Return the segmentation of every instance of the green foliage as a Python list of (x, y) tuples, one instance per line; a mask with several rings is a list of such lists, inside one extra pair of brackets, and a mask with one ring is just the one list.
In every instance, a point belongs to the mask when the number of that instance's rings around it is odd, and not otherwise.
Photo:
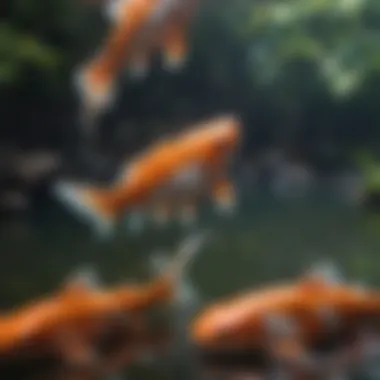
[(55, 49), (44, 44), (36, 37), (26, 33), (22, 33), (15, 30), (9, 25), (4, 24), (0, 26), (0, 56), (2, 57), (0, 61), (0, 84), (3, 86), (15, 86), (20, 84), (24, 78), (25, 72), (29, 69), (35, 70), (45, 74), (45, 80), (52, 79), (52, 76), (59, 66), (59, 54)]
[[(336, 96), (344, 96), (356, 91), (366, 78), (380, 68), (380, 54), (377, 48), (380, 36), (375, 25), (379, 22), (380, 6), (376, 0), (295, 0), (289, 1), (275, 0), (266, 2), (236, 1), (222, 7), (216, 1), (205, 7), (203, 13), (207, 15), (203, 24), (198, 23), (198, 27), (202, 34), (196, 41), (195, 50), (203, 50), (204, 42), (210, 43), (210, 39), (218, 26), (223, 25), (224, 33), (235, 35), (235, 42), (243, 44), (248, 53), (249, 63), (254, 81), (276, 86), (282, 85), (282, 81), (296, 63), (309, 62), (309, 76), (318, 76), (321, 81), (320, 85), (326, 85)], [(2, 56), (7, 58), (1, 61), (1, 82), (13, 82), (21, 75), (25, 66), (33, 66), (44, 72), (58, 69), (57, 62), (63, 59), (52, 45), (44, 41), (45, 33), (58, 32), (62, 35), (73, 37), (79, 23), (84, 21), (85, 13), (92, 11), (92, 7), (79, 2), (63, 2), (57, 0), (48, 5), (47, 1), (35, 2), (24, 0), (17, 0), (12, 7), (12, 18), (0, 30), (0, 47)], [(26, 30), (20, 31), (19, 25), (31, 25), (35, 29), (32, 34)], [(73, 46), (67, 45), (62, 54), (71, 55)], [(289, 75), (288, 81), (293, 81), (293, 76)]]
[(29, 0), (16, 0), (9, 3), (7, 9), (7, 20), (0, 25), (0, 82), (2, 90), (19, 89), (29, 86), (32, 81), (36, 93), (41, 89), (47, 89), (62, 91), (62, 87), (67, 80), (65, 76), (67, 69), (67, 65), (71, 64), (78, 49), (75, 43), (78, 39), (80, 20), (83, 8), (80, 6), (80, 2), (54, 0), (50, 1), (44, 0), (36, 2)]
[[(267, 84), (276, 85), (278, 81), (289, 73), (289, 68), (296, 62), (309, 62), (309, 67), (308, 77), (319, 77), (321, 81), (320, 85), (326, 86), (333, 95), (340, 97), (347, 96), (358, 90), (365, 80), (380, 68), (378, 44), (380, 37), (379, 31), (375, 26), (380, 22), (379, 6), (378, 2), (371, 0), (295, 0), (286, 2), (282, 1), (258, 2), (253, 4), (245, 3), (247, 10), (244, 22), (240, 22), (240, 32), (250, 51), (253, 75), (259, 77), (261, 81)], [(291, 74), (287, 80), (293, 81)]]
[[(282, 81), (296, 63), (309, 62), (309, 76), (318, 76), (321, 81), (320, 85), (326, 85), (332, 93), (338, 96), (346, 96), (357, 90), (366, 78), (380, 68), (380, 53), (377, 47), (380, 39), (379, 33), (375, 25), (379, 22), (380, 6), (376, 0), (295, 0), (289, 1), (275, 0), (262, 2), (237, 1), (222, 7), (216, 2), (204, 7), (207, 18), (207, 24), (198, 24), (203, 36), (196, 41), (195, 50), (202, 50), (203, 40), (209, 42), (216, 25), (222, 25), (226, 33), (236, 34), (235, 42), (243, 44), (247, 49), (253, 80), (274, 86), (282, 85)], [(63, 59), (52, 46), (44, 41), (44, 32), (58, 31), (63, 35), (73, 35), (86, 11), (83, 3), (55, 1), (49, 5), (45, 0), (38, 3), (26, 0), (17, 0), (12, 7), (12, 18), (0, 30), (0, 47), (2, 56), (6, 58), (1, 61), (1, 82), (13, 82), (21, 76), (25, 66), (33, 66), (44, 72), (58, 69), (57, 62)], [(19, 24), (33, 25), (38, 33), (30, 33), (18, 29)], [(67, 50), (60, 52), (67, 55), (73, 54), (68, 45)], [(87, 4), (87, 12), (91, 11), (91, 6)], [(293, 76), (289, 75), (288, 81), (293, 81)], [(48, 14), (48, 8), (53, 12)]]
[(361, 151), (357, 156), (357, 161), (362, 172), (364, 176), (366, 187), (369, 193), (378, 193), (380, 190), (380, 164), (376, 158), (367, 151)]
[[(349, 157), (352, 146), (360, 140), (361, 145), (374, 145), (375, 137), (380, 135), (377, 125), (380, 121), (377, 103), (380, 74), (380, 31), (380, 2), (376, 0), (236, 0), (221, 4), (215, 0), (202, 2), (202, 6), (193, 28), (190, 60), (187, 69), (176, 75), (165, 75), (161, 70), (153, 70), (153, 75), (138, 84), (140, 97), (134, 92), (126, 102), (131, 105), (120, 118), (135, 117), (141, 121), (146, 114), (160, 120), (170, 120), (176, 110), (186, 110), (182, 118), (191, 117), (192, 110), (213, 111), (217, 108), (233, 109), (254, 120), (256, 131), (262, 127), (263, 139), (272, 143), (305, 145), (304, 136), (309, 135), (316, 151), (324, 149), (327, 140), (331, 150), (342, 156)], [(0, 82), (3, 90), (28, 88), (33, 94), (52, 92), (57, 96), (71, 98), (67, 91), (74, 68), (91, 56), (106, 34), (107, 22), (102, 15), (104, 2), (91, 3), (84, 0), (41, 0), (37, 2), (30, 0), (8, 0), (8, 20), (0, 29)], [(126, 92), (135, 86), (124, 81)], [(140, 108), (144, 108), (142, 114), (132, 114)], [(359, 133), (356, 127), (362, 123)]]

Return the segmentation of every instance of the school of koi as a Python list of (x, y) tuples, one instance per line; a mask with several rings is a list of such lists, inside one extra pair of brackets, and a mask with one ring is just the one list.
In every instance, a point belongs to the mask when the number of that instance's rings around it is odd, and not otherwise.
[[(377, 351), (377, 340), (380, 324), (380, 292), (353, 285), (341, 279), (326, 266), (313, 268), (302, 277), (291, 282), (264, 286), (235, 295), (199, 310), (185, 326), (190, 349), (182, 353), (192, 355), (193, 364), (207, 369), (207, 378), (227, 379), (342, 379)], [(183, 280), (192, 259), (210, 239), (208, 234), (195, 234), (182, 243), (173, 259), (158, 268), (158, 276), (147, 284), (124, 284), (108, 287), (102, 287), (92, 271), (79, 271), (69, 278), (59, 290), (50, 295), (2, 315), (0, 319), (0, 379), (103, 379), (116, 374), (150, 354), (157, 358), (173, 349), (174, 335), (172, 313), (162, 314), (161, 329), (155, 328), (149, 318), (152, 311), (172, 311), (173, 305), (180, 308), (183, 296), (190, 288)], [(83, 221), (89, 224), (98, 235), (108, 238), (119, 220), (128, 214), (130, 232), (141, 231), (147, 217), (161, 224), (176, 216), (187, 225), (196, 222), (197, 205), (203, 197), (209, 197), (222, 212), (230, 213), (236, 209), (236, 191), (229, 174), (229, 164), (241, 141), (241, 122), (236, 115), (224, 115), (201, 122), (190, 129), (157, 142), (122, 167), (118, 178), (108, 186), (61, 180), (54, 185), (55, 195)], [(100, 115), (110, 109), (117, 95), (116, 83), (124, 67), (135, 77), (141, 77), (147, 72), (152, 54), (156, 51), (162, 52), (164, 68), (178, 71), (187, 61), (190, 26), (200, 5), (199, 0), (109, 0), (105, 11), (111, 23), (110, 32), (96, 56), (75, 72), (75, 82), (81, 100), (83, 121), (87, 127), (93, 127)]]

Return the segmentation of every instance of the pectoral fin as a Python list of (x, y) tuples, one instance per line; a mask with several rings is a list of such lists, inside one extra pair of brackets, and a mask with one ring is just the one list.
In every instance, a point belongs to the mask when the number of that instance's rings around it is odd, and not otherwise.
[(288, 337), (284, 337), (277, 341), (273, 341), (269, 351), (271, 354), (277, 365), (276, 367), (279, 373), (287, 374), (290, 379), (308, 379), (313, 378), (312, 375), (318, 373), (318, 364), (314, 357), (311, 356), (307, 351), (305, 347), (299, 340)]
[(271, 351), (274, 355), (274, 357), (280, 361), (291, 362), (296, 362), (300, 360), (304, 356), (305, 352), (304, 347), (300, 343), (300, 342), (294, 339), (290, 338), (282, 338), (277, 341), (272, 341), (273, 345), (271, 347)]
[(212, 192), (213, 199), (217, 206), (220, 211), (225, 212), (232, 212), (235, 210), (237, 201), (236, 200), (236, 193), (235, 188), (232, 182), (226, 179), (224, 179), (216, 182), (213, 187)]
[(162, 49), (163, 53), (164, 64), (165, 68), (171, 71), (176, 71), (182, 68), (186, 60), (188, 52), (188, 46), (186, 28), (180, 25), (172, 29), (168, 34), (164, 40)]
[(286, 316), (276, 314), (272, 315), (268, 315), (264, 323), (267, 335), (267, 348), (269, 353), (277, 363), (281, 366), (296, 368), (309, 368), (310, 364), (310, 358), (306, 351), (306, 348), (301, 341), (298, 327), (295, 321)]
[(97, 55), (92, 61), (85, 65), (76, 69), (74, 72), (74, 85), (80, 99), (81, 104), (80, 115), (84, 125), (90, 128), (100, 116), (104, 112), (113, 105), (116, 95), (116, 90), (114, 86), (114, 74), (104, 68), (102, 62)]
[(56, 348), (62, 359), (65, 364), (71, 368), (78, 368), (95, 369), (99, 364), (99, 359), (96, 353), (88, 342), (84, 339), (82, 339), (82, 334), (78, 331), (74, 331), (74, 329), (65, 329), (58, 333), (55, 337), (55, 342)]

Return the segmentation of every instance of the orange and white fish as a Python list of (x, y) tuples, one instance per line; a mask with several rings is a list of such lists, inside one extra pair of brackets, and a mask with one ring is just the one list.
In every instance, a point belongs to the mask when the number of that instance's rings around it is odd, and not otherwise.
[(36, 302), (1, 317), (0, 322), (0, 362), (13, 358), (56, 357), (62, 360), (62, 365), (77, 368), (86, 368), (90, 370), (105, 371), (108, 367), (108, 359), (104, 363), (101, 353), (102, 344), (107, 337), (115, 335), (115, 331), (128, 337), (129, 345), (128, 360), (131, 361), (143, 352), (144, 342), (149, 336), (149, 326), (145, 319), (147, 312), (161, 306), (167, 306), (176, 301), (183, 291), (183, 286), (188, 286), (183, 281), (185, 273), (204, 241), (205, 235), (196, 235), (185, 240), (174, 259), (155, 280), (147, 284), (130, 284), (106, 289), (94, 288), (94, 281), (89, 281), (88, 271), (74, 276), (60, 292), (48, 298)]
[(129, 212), (132, 222), (134, 217), (138, 217), (155, 210), (154, 215), (162, 215), (163, 210), (167, 214), (171, 212), (180, 214), (185, 221), (195, 214), (195, 202), (202, 196), (210, 196), (215, 203), (224, 211), (232, 211), (236, 203), (236, 197), (234, 185), (229, 179), (229, 168), (231, 159), (240, 142), (241, 136), (241, 124), (238, 118), (231, 116), (222, 116), (205, 121), (189, 130), (156, 143), (152, 147), (145, 150), (122, 168), (120, 177), (112, 184), (106, 187), (88, 184), (72, 183), (63, 181), (55, 184), (54, 190), (57, 197), (76, 212), (75, 214), (90, 223), (100, 235), (109, 233), (121, 217)]
[(295, 283), (281, 284), (244, 293), (212, 305), (201, 312), (194, 320), (190, 328), (190, 335), (195, 345), (205, 352), (209, 351), (222, 352), (232, 350), (263, 350), (276, 358), (291, 359), (317, 368), (318, 364), (312, 361), (310, 353), (319, 343), (353, 337), (371, 321), (377, 320), (380, 316), (380, 294), (375, 291), (362, 289), (355, 286), (336, 281), (337, 277), (313, 270), (306, 276)]
[(82, 100), (85, 117), (91, 121), (110, 106), (115, 98), (117, 81), (124, 68), (129, 68), (133, 75), (140, 76), (147, 71), (153, 54), (157, 51), (162, 51), (166, 68), (173, 70), (178, 69), (183, 66), (187, 56), (190, 25), (195, 15), (199, 0), (112, 0), (107, 4), (106, 11), (108, 16), (112, 21), (111, 30), (106, 40), (99, 50), (95, 57), (81, 67), (75, 74), (76, 87)]

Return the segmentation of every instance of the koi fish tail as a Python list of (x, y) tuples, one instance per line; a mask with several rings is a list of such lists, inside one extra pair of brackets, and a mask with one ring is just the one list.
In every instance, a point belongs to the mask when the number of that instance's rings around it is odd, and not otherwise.
[(80, 219), (91, 225), (91, 226), (99, 236), (108, 236), (116, 223), (117, 213), (113, 203), (112, 193), (108, 190), (96, 188), (89, 185), (84, 185), (63, 181), (59, 181), (53, 186), (53, 191), (56, 197)]
[(200, 251), (209, 234), (205, 233), (199, 233), (184, 240), (180, 246), (174, 259), (167, 264), (168, 260), (165, 255), (159, 254), (155, 254), (152, 259), (152, 264), (155, 271), (161, 273), (160, 279), (164, 278), (167, 282), (168, 281), (173, 291), (174, 291), (173, 298), (174, 305), (181, 307), (197, 302), (197, 294), (187, 276), (190, 265)]
[(167, 70), (172, 71), (179, 71), (184, 65), (186, 61), (188, 53), (188, 45), (186, 32), (184, 27), (178, 27), (169, 34), (164, 41), (163, 48), (163, 54), (164, 66)]
[[(175, 258), (172, 262), (165, 266), (164, 275), (170, 280), (174, 290), (171, 307), (170, 320), (170, 324), (173, 334), (174, 341), (173, 348), (169, 353), (172, 357), (177, 362), (182, 360), (181, 355), (178, 355), (178, 347), (181, 353), (186, 352), (192, 364), (197, 363), (197, 355), (193, 352), (193, 348), (188, 335), (188, 326), (195, 312), (199, 308), (200, 300), (199, 294), (190, 280), (188, 274), (190, 265), (201, 250), (202, 246), (209, 237), (209, 233), (200, 233), (191, 236), (182, 242), (179, 247)], [(163, 256), (156, 258), (156, 268), (163, 267)], [(188, 364), (183, 362), (180, 364)]]
[(94, 124), (99, 117), (111, 106), (114, 101), (115, 96), (113, 74), (103, 69), (95, 60), (94, 63), (81, 67), (74, 72), (74, 85), (81, 101), (81, 119), (84, 125), (89, 129), (93, 129)]
[(233, 212), (236, 208), (237, 204), (237, 197), (235, 187), (233, 183), (229, 180), (225, 179), (221, 179), (214, 184), (212, 190), (212, 196), (215, 203), (220, 211), (224, 213), (229, 213)]

